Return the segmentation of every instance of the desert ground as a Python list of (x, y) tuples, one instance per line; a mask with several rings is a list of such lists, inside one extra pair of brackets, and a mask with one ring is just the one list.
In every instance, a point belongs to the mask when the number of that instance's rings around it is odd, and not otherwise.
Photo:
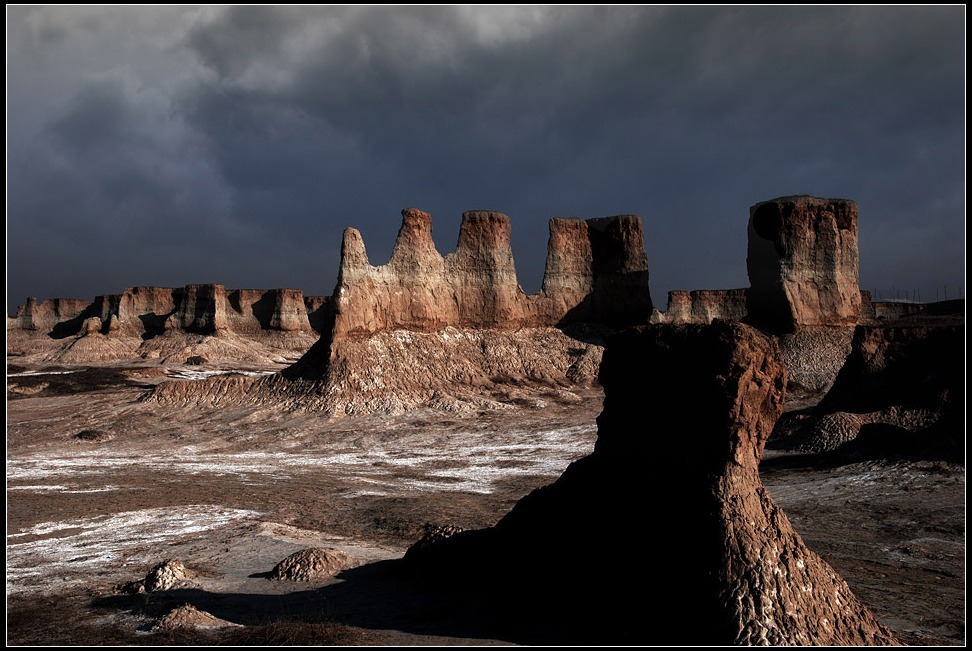
[[(551, 391), (492, 410), (460, 415), (424, 410), (405, 415), (327, 419), (317, 414), (252, 407), (188, 409), (139, 400), (151, 386), (172, 377), (204, 377), (198, 367), (164, 367), (148, 362), (85, 367), (27, 367), (8, 356), (7, 433), (7, 644), (515, 644), (570, 643), (555, 631), (503, 629), (470, 603), (457, 603), (398, 573), (393, 562), (432, 525), (454, 525), (467, 529), (491, 526), (530, 490), (554, 481), (572, 461), (593, 451), (602, 396), (600, 390)], [(855, 593), (905, 644), (965, 644), (965, 467), (940, 461), (882, 459), (842, 463), (809, 455), (767, 451), (760, 469), (765, 483), (805, 541), (840, 573)], [(341, 574), (316, 582), (269, 581), (266, 575), (284, 557), (306, 547), (329, 547), (347, 552), (353, 561)], [(194, 573), (190, 583), (172, 591), (129, 594), (120, 589), (165, 559), (179, 559)], [(152, 630), (163, 614), (186, 603), (240, 627)], [(604, 535), (664, 536), (664, 531), (626, 527)], [(207, 369), (213, 372), (272, 373), (283, 366)]]

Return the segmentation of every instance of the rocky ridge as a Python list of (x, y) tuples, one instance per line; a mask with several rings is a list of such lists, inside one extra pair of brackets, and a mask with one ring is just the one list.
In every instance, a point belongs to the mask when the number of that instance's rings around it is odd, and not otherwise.
[(518, 284), (510, 245), (511, 222), (505, 214), (488, 211), (464, 212), (456, 252), (440, 256), (431, 237), (431, 216), (413, 207), (402, 211), (402, 224), (388, 264), (372, 267), (359, 232), (350, 228), (345, 231), (337, 286), (330, 302), (330, 327), (299, 361), (274, 378), (219, 377), (202, 382), (161, 384), (150, 397), (165, 404), (202, 405), (266, 402), (322, 411), (335, 416), (372, 413), (398, 414), (424, 406), (455, 413), (511, 408), (537, 390), (552, 392), (590, 386), (596, 379), (604, 334), (628, 324), (646, 322), (651, 311), (647, 264), (640, 218), (625, 216), (585, 220), (561, 218), (551, 220), (544, 285), (539, 293), (528, 297)]
[(200, 334), (215, 334), (226, 331), (242, 334), (249, 334), (268, 331), (313, 333), (312, 321), (320, 324), (319, 312), (326, 307), (327, 297), (304, 297), (302, 291), (297, 289), (252, 290), (248, 289), (226, 290), (221, 284), (195, 284), (177, 288), (151, 287), (128, 287), (120, 294), (100, 295), (91, 302), (73, 299), (50, 299), (39, 303), (32, 297), (7, 322), (7, 329), (43, 332), (56, 339), (77, 335), (92, 334), (138, 336), (146, 339), (174, 330)]
[(275, 378), (217, 377), (181, 385), (174, 382), (161, 384), (151, 397), (167, 404), (197, 405), (266, 403), (325, 411), (332, 414), (399, 413), (431, 404), (456, 412), (505, 407), (502, 386), (540, 389), (586, 387), (594, 381), (605, 334), (629, 325), (707, 323), (720, 319), (750, 323), (777, 334), (788, 367), (791, 397), (810, 404), (826, 393), (847, 356), (855, 324), (953, 323), (965, 301), (906, 306), (873, 300), (857, 286), (857, 207), (851, 200), (795, 196), (758, 203), (750, 208), (748, 266), (752, 285), (749, 289), (673, 291), (665, 313), (652, 309), (641, 219), (628, 215), (595, 219), (551, 218), (543, 285), (536, 295), (526, 295), (518, 283), (510, 244), (511, 220), (495, 210), (464, 212), (455, 252), (441, 256), (432, 238), (432, 216), (415, 208), (404, 209), (396, 243), (386, 265), (372, 266), (360, 233), (351, 227), (344, 232), (338, 281), (331, 297), (304, 297), (299, 290), (227, 290), (221, 285), (189, 285), (182, 288), (133, 287), (120, 294), (98, 297), (93, 303), (56, 299), (39, 304), (31, 300), (8, 323), (8, 347), (35, 361), (75, 364), (137, 358), (179, 365), (219, 366), (224, 363), (289, 366)]
[(446, 328), (514, 330), (518, 328), (554, 327), (575, 323), (601, 323), (622, 326), (645, 321), (651, 311), (647, 263), (640, 219), (631, 215), (589, 220), (557, 218), (551, 220), (546, 267), (542, 289), (537, 295), (527, 296), (518, 284), (510, 243), (511, 221), (505, 214), (489, 211), (464, 212), (455, 252), (440, 256), (432, 239), (431, 215), (411, 207), (402, 211), (402, 224), (388, 264), (372, 267), (359, 231), (350, 227), (344, 234), (338, 283), (333, 297), (335, 313), (333, 340), (385, 331), (437, 332)]

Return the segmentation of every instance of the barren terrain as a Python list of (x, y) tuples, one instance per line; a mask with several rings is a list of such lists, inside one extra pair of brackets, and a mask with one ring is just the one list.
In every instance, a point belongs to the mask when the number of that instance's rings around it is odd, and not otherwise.
[[(156, 364), (27, 369), (9, 357), (7, 416), (7, 641), (14, 644), (95, 643), (201, 643), (242, 640), (240, 632), (149, 632), (159, 616), (185, 603), (247, 628), (253, 640), (274, 643), (332, 642), (340, 644), (565, 642), (552, 631), (503, 630), (470, 603), (455, 604), (402, 579), (388, 564), (422, 536), (426, 524), (479, 528), (495, 524), (524, 494), (555, 479), (572, 462), (593, 450), (601, 392), (552, 390), (533, 401), (458, 417), (424, 409), (404, 416), (372, 416), (330, 420), (310, 414), (255, 407), (193, 410), (137, 401), (146, 388), (170, 376), (205, 377), (213, 368), (163, 369)], [(937, 461), (886, 460), (824, 465), (816, 457), (768, 452), (762, 466), (763, 480), (809, 546), (832, 564), (866, 605), (906, 643), (965, 644), (964, 467)], [(332, 547), (350, 554), (354, 565), (332, 579), (308, 583), (271, 582), (265, 577), (279, 560), (305, 547)], [(143, 577), (154, 564), (169, 558), (179, 559), (195, 572), (191, 585), (163, 593), (124, 595), (117, 586)], [(604, 535), (642, 535), (640, 527), (624, 527)], [(279, 367), (234, 369), (265, 374)]]

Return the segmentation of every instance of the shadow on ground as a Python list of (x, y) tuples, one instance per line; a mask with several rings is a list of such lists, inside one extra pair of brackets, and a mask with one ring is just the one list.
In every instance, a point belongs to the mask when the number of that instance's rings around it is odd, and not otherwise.
[(396, 630), (415, 635), (504, 641), (522, 644), (584, 644), (613, 637), (602, 631), (598, 634), (556, 619), (555, 615), (539, 607), (534, 612), (524, 611), (512, 617), (508, 609), (497, 606), (499, 600), (487, 594), (476, 594), (460, 589), (444, 590), (441, 583), (418, 576), (402, 561), (381, 561), (341, 572), (339, 582), (318, 589), (300, 590), (282, 594), (216, 593), (198, 589), (183, 589), (133, 595), (114, 595), (95, 599), (91, 604), (97, 608), (132, 611), (147, 617), (158, 618), (177, 607), (188, 603), (219, 618), (248, 626), (261, 626), (283, 622), (326, 622), (379, 631)]

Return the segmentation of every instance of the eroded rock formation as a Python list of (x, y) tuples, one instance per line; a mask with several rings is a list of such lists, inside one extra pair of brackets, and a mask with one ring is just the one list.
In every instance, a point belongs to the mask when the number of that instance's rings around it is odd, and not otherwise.
[(298, 289), (251, 290), (245, 289), (227, 290), (220, 284), (199, 284), (176, 288), (154, 287), (129, 287), (120, 294), (100, 295), (91, 302), (73, 299), (51, 299), (39, 304), (32, 298), (18, 309), (17, 316), (8, 318), (8, 329), (42, 332), (53, 338), (62, 338), (75, 335), (96, 334), (151, 338), (173, 330), (210, 335), (225, 332), (252, 334), (267, 331), (313, 333), (312, 322), (320, 327), (326, 324), (328, 318), (322, 314), (328, 306), (328, 297), (306, 296)]
[(549, 327), (571, 323), (603, 323), (615, 325), (647, 322), (651, 309), (647, 264), (640, 218), (628, 216), (584, 220), (560, 218), (551, 220), (546, 269), (541, 293), (528, 297), (518, 285), (510, 242), (511, 222), (505, 214), (489, 211), (464, 212), (456, 250), (443, 257), (433, 244), (431, 216), (413, 207), (402, 211), (402, 224), (389, 263), (378, 267), (371, 266), (360, 232), (352, 228), (345, 230), (337, 289), (333, 296), (335, 311), (334, 339), (400, 329), (421, 332), (436, 332), (447, 327), (512, 330), (525, 327)]
[(312, 547), (300, 550), (292, 554), (281, 561), (272, 569), (267, 579), (277, 581), (295, 581), (300, 582), (325, 580), (335, 575), (354, 564), (354, 559), (345, 552), (331, 548)]
[(410, 554), (409, 563), (425, 572), (437, 572), (453, 585), (467, 583), (485, 588), (504, 617), (544, 621), (601, 641), (649, 644), (890, 644), (895, 642), (830, 566), (808, 548), (761, 484), (758, 467), (764, 445), (782, 409), (786, 373), (776, 343), (748, 326), (717, 322), (708, 326), (657, 326), (629, 330), (609, 340), (599, 375), (606, 395), (595, 453), (571, 465), (557, 482), (528, 495), (492, 529), (460, 533)]
[(748, 296), (749, 321), (760, 327), (775, 331), (789, 332), (802, 326), (855, 326), (861, 314), (861, 295), (858, 283), (858, 236), (856, 203), (843, 199), (825, 199), (807, 196), (790, 196), (759, 203), (750, 208), (747, 266), (751, 285)]
[[(646, 257), (640, 219), (632, 216), (585, 220), (560, 218), (551, 221), (546, 271), (542, 291), (528, 297), (518, 285), (510, 244), (511, 222), (505, 214), (489, 211), (464, 212), (456, 251), (442, 257), (433, 243), (431, 216), (413, 207), (402, 211), (402, 224), (388, 264), (372, 267), (359, 231), (349, 227), (344, 234), (338, 283), (329, 305), (331, 327), (297, 364), (281, 373), (283, 380), (247, 381), (246, 396), (301, 392), (304, 406), (337, 415), (371, 413), (399, 413), (424, 406), (455, 412), (509, 407), (508, 401), (518, 399), (516, 385), (553, 392), (572, 386), (588, 387), (595, 380), (601, 352), (598, 340), (609, 330), (628, 323), (646, 323), (651, 310)], [(205, 404), (209, 397), (189, 395), (183, 387), (160, 387), (156, 398), (174, 404)], [(580, 328), (584, 333), (584, 342), (567, 335), (557, 326)], [(211, 393), (224, 396), (228, 380), (212, 380)]]
[(24, 305), (18, 307), (16, 315), (8, 318), (7, 326), (8, 330), (12, 328), (30, 331), (52, 331), (59, 323), (77, 320), (89, 306), (89, 302), (83, 300), (59, 298), (49, 299), (38, 303), (36, 298), (30, 297)]
[(668, 295), (668, 307), (665, 312), (653, 311), (651, 319), (652, 324), (707, 324), (716, 319), (735, 321), (742, 321), (747, 316), (747, 289), (730, 289), (728, 290), (718, 290), (670, 291)]
[(913, 327), (887, 327), (859, 326), (854, 334), (850, 353), (827, 394), (808, 414), (798, 414), (782, 424), (774, 438), (774, 447), (812, 452), (834, 451), (845, 447), (866, 430), (871, 430), (876, 439), (868, 442), (872, 450), (858, 449), (860, 455), (907, 454), (959, 462), (964, 462), (964, 358), (957, 353), (964, 347), (963, 326)]

